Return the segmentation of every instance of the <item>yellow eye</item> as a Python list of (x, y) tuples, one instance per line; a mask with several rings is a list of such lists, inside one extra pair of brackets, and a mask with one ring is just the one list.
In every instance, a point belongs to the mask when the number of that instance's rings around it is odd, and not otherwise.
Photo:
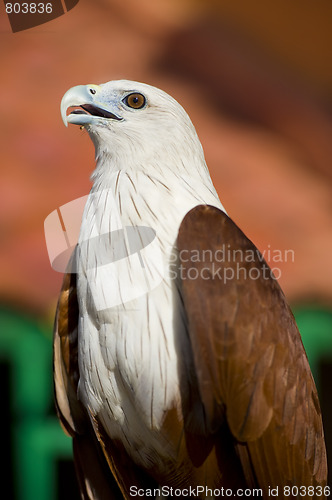
[(127, 106), (128, 106), (134, 109), (139, 109), (145, 106), (146, 100), (144, 96), (142, 94), (138, 93), (132, 93), (127, 96), (124, 100)]

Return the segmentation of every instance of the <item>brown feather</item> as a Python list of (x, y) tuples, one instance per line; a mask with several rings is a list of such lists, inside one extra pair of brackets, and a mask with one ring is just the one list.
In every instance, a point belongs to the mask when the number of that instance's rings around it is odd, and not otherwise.
[[(189, 323), (189, 331), (198, 378), (200, 393), (208, 421), (215, 421), (221, 406), (225, 407), (229, 429), (238, 443), (243, 443), (248, 451), (239, 453), (245, 475), (251, 483), (254, 477), (267, 496), (268, 487), (288, 485), (325, 485), (327, 472), (325, 445), (318, 397), (307, 359), (295, 321), (277, 281), (270, 275), (268, 266), (253, 244), (224, 213), (214, 207), (199, 206), (189, 212), (181, 225), (178, 240), (178, 248), (180, 255), (185, 251), (186, 258), (181, 261), (185, 275), (181, 285)], [(188, 254), (200, 255), (203, 259), (188, 259)], [(209, 261), (202, 256), (211, 254), (215, 257)], [(244, 259), (250, 253), (255, 259)], [(231, 273), (235, 278), (227, 280)], [(198, 279), (190, 279), (194, 274)]]
[(74, 436), (73, 443), (74, 458), (76, 473), (80, 488), (82, 500), (118, 500), (123, 498), (115, 479), (112, 475), (109, 470), (98, 441), (92, 429), (84, 434)]
[(68, 266), (68, 271), (65, 275), (59, 297), (55, 320), (54, 330), (53, 349), (54, 383), (56, 408), (61, 422), (67, 433), (74, 437), (76, 432), (80, 432), (81, 427), (84, 427), (85, 417), (84, 409), (77, 399), (77, 387), (79, 375), (77, 358), (78, 326), (78, 315), (79, 315), (76, 291), (76, 274), (69, 271), (72, 270), (75, 253), (71, 257)]

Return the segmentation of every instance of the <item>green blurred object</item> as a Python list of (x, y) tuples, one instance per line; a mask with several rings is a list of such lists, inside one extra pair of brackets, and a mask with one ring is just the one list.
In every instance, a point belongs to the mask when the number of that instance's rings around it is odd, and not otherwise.
[[(14, 491), (16, 500), (57, 500), (58, 496), (58, 488), (57, 463), (61, 460), (69, 460), (72, 456), (71, 438), (66, 437), (57, 419), (53, 412), (52, 347), (51, 328), (46, 333), (41, 326), (30, 318), (8, 310), (0, 309), (0, 363), (9, 364), (11, 376), (10, 380), (11, 424)], [(294, 311), (318, 389), (321, 385), (319, 365), (323, 359), (332, 365), (332, 312), (325, 309), (302, 307), (296, 307)], [(327, 436), (330, 428), (325, 428)]]
[(323, 361), (329, 361), (332, 365), (332, 311), (326, 309), (315, 307), (302, 307), (298, 306), (293, 308), (293, 312), (297, 323), (308, 358), (310, 365), (318, 390), (320, 392), (321, 386), (319, 364)]
[(0, 312), (0, 362), (8, 365), (10, 369), (11, 432), (13, 441), (13, 474), (15, 498), (19, 500), (56, 500), (57, 493), (56, 461), (62, 458), (66, 459), (71, 457), (72, 453), (71, 441), (63, 432), (56, 416), (51, 414), (53, 406), (52, 351), (51, 331), (47, 336), (38, 324), (28, 317), (3, 309)]

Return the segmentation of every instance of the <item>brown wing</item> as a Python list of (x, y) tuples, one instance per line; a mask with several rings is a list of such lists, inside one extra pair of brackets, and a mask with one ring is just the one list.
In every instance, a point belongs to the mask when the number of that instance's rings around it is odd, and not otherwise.
[(231, 432), (237, 441), (239, 454), (246, 477), (255, 477), (258, 484), (268, 497), (268, 488), (279, 487), (278, 498), (283, 498), (283, 486), (325, 486), (327, 473), (326, 455), (321, 416), (317, 393), (297, 326), (280, 288), (266, 263), (254, 245), (224, 213), (215, 207), (198, 206), (188, 213), (181, 225), (178, 238), (178, 246), (182, 268), (182, 287), (201, 398), (205, 409), (207, 421), (212, 425), (218, 418), (221, 408), (225, 407), (228, 424)]
[[(76, 291), (76, 274), (68, 272), (65, 276), (59, 298), (56, 315), (54, 331), (54, 372), (55, 402), (58, 415), (63, 428), (73, 439), (74, 458), (81, 494), (83, 500), (110, 500), (130, 497), (129, 492), (130, 486), (142, 487), (143, 479), (146, 487), (149, 483), (143, 472), (133, 464), (131, 460), (121, 446), (112, 442), (94, 416), (89, 416), (77, 397), (77, 388), (79, 379), (78, 356), (78, 324), (79, 310)], [(72, 269), (73, 256), (67, 269)]]
[[(62, 286), (59, 297), (55, 319), (53, 345), (54, 384), (56, 409), (61, 423), (68, 434), (72, 436), (84, 430), (86, 418), (84, 410), (82, 406), (77, 399), (77, 388), (79, 376), (77, 355), (78, 349), (78, 318), (79, 314), (76, 291), (76, 274), (68, 272), (64, 277)], [(72, 268), (73, 255), (68, 265), (68, 269)]]

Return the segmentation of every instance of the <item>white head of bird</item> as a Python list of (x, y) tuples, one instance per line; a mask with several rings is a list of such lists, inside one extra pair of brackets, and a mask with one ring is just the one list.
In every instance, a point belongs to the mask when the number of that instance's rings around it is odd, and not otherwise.
[[(111, 160), (112, 170), (131, 169), (140, 170), (152, 174), (160, 173), (166, 176), (172, 173), (179, 176), (184, 175), (199, 178), (203, 181), (210, 182), (202, 148), (194, 127), (188, 115), (179, 103), (165, 92), (149, 85), (125, 80), (118, 80), (99, 85), (79, 85), (67, 91), (61, 102), (61, 113), (65, 126), (69, 123), (83, 126), (89, 134), (95, 146), (97, 163), (97, 169), (93, 178), (97, 178), (99, 173), (98, 165), (103, 164), (105, 159)], [(76, 108), (67, 115), (67, 110), (72, 107)], [(104, 176), (108, 174), (102, 168)]]

